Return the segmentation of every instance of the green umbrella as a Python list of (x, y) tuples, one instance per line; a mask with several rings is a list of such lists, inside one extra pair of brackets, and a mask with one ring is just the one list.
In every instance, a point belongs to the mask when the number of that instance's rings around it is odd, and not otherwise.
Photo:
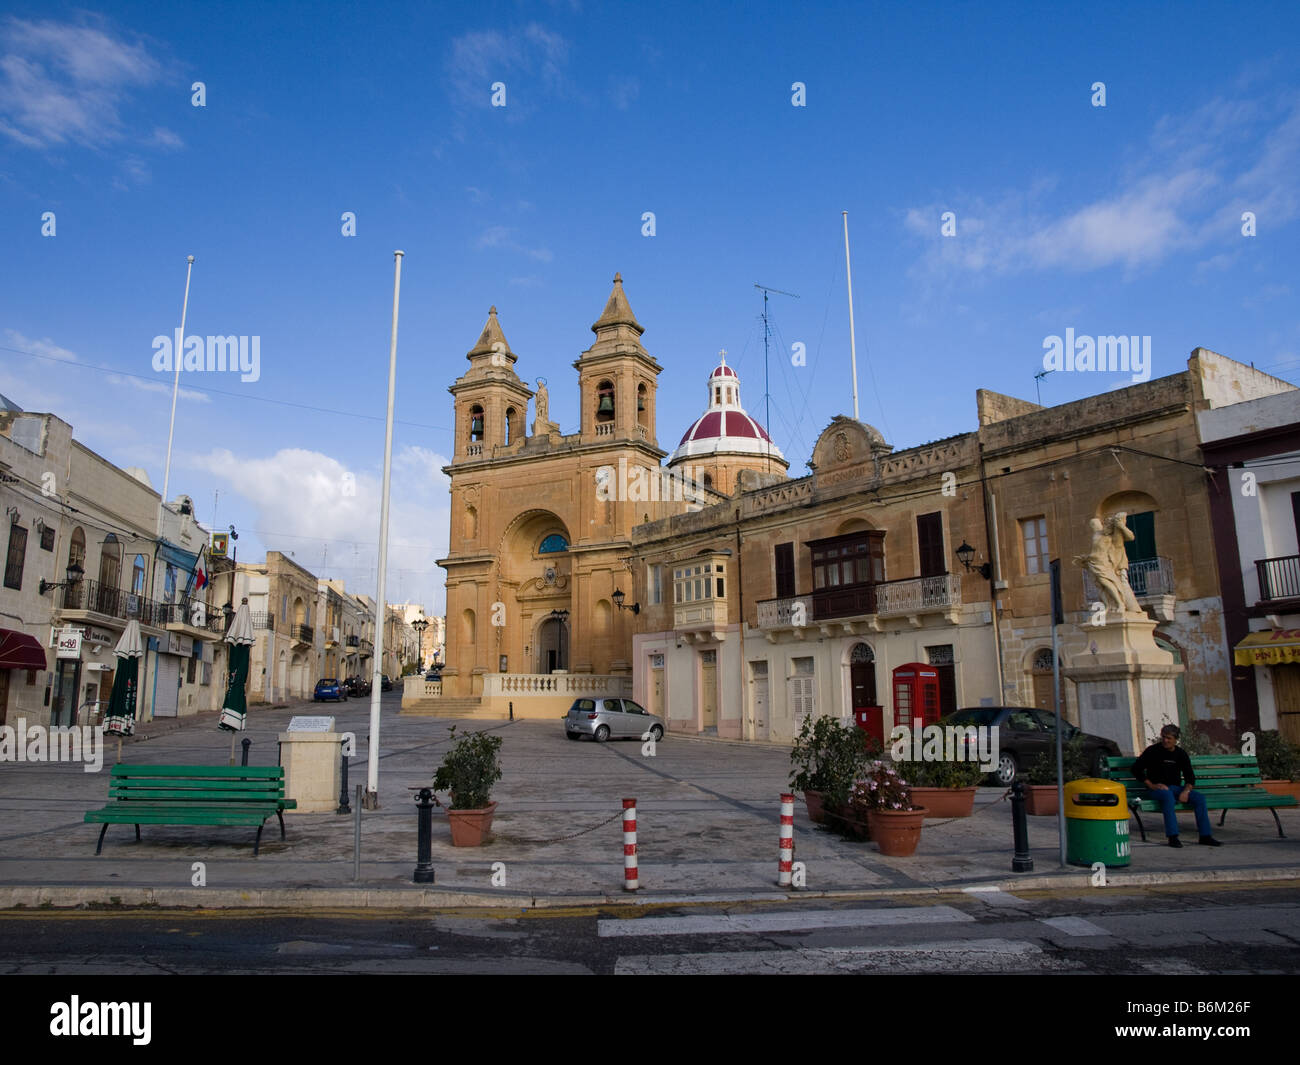
[(229, 677), (218, 728), (234, 732), (246, 729), (246, 713), (247, 707), (245, 690), (249, 672), (251, 647), (255, 638), (246, 596), (235, 615), (225, 641), (231, 645), (229, 653)]
[(114, 651), (120, 660), (116, 671), (111, 695), (104, 721), (105, 734), (121, 737), (131, 735), (134, 730), (136, 710), (139, 660), (143, 653), (138, 620), (130, 620)]

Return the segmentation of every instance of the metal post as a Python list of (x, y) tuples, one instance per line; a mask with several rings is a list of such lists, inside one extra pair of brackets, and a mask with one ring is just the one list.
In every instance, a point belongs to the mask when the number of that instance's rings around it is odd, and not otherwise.
[(1012, 869), (1016, 872), (1030, 872), (1034, 867), (1033, 859), (1029, 854), (1027, 832), (1027, 818), (1025, 808), (1024, 783), (1020, 780), (1015, 780), (1012, 785), (1012, 811), (1015, 854), (1013, 858)]
[(195, 257), (191, 254), (187, 259), (187, 274), (180, 329), (176, 332), (177, 343), (173, 345), (174, 379), (169, 428), (169, 433), (164, 472), (164, 486), (160, 499), (157, 520), (157, 534), (161, 538), (163, 528), (163, 514), (169, 490), (170, 467), (173, 445), (176, 408), (181, 368), (181, 360), (185, 343), (184, 335), (188, 304), (188, 298), (192, 269)]
[(249, 763), (249, 752), (251, 745), (251, 739), (245, 738), (241, 741), (242, 745), (242, 758), (241, 765), (247, 767)]
[(369, 809), (378, 809), (379, 743), (384, 643), (384, 632), (386, 624), (386, 581), (392, 447), (394, 416), (397, 338), (401, 271), (403, 251), (394, 251), (395, 267), (384, 459), (381, 503), (376, 605), (376, 631), (370, 723), (371, 740), (368, 751), (367, 787), (364, 805)]
[(357, 783), (354, 810), (354, 881), (360, 881), (361, 853), (361, 823), (362, 801), (362, 786)]
[(336, 811), (337, 814), (351, 814), (348, 797), (349, 789), (348, 775), (349, 771), (349, 760), (346, 751), (346, 741), (340, 744), (341, 756), (341, 787), (338, 807)]
[(852, 293), (850, 253), (847, 220), (847, 211), (842, 211), (845, 243), (847, 288), (849, 308), (852, 379), (852, 393), (854, 420), (859, 419), (857, 373), (856, 372), (856, 350)]
[(416, 799), (418, 810), (418, 833), (417, 864), (413, 876), (414, 883), (435, 883), (435, 873), (431, 858), (431, 822), (433, 803), (432, 788), (421, 788)]
[(513, 703), (511, 700), (508, 704), (509, 712), (509, 720), (512, 721), (514, 720), (513, 709)]

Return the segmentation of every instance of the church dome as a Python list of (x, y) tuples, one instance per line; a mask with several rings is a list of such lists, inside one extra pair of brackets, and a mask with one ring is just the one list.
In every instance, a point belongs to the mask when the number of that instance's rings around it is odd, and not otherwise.
[(708, 408), (684, 433), (678, 447), (667, 461), (670, 466), (684, 459), (694, 459), (717, 454), (731, 454), (769, 457), (785, 465), (784, 457), (765, 431), (741, 406), (738, 376), (733, 368), (726, 365), (723, 351), (719, 364), (710, 374), (707, 382), (708, 394)]

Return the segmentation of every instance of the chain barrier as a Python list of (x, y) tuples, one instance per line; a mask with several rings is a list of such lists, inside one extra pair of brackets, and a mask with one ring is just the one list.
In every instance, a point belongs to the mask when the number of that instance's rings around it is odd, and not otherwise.
[(593, 832), (623, 817), (624, 811), (620, 810), (612, 816), (597, 824), (570, 834), (547, 839), (531, 839), (497, 834), (493, 834), (494, 842), (510, 844), (545, 845), (568, 840)]

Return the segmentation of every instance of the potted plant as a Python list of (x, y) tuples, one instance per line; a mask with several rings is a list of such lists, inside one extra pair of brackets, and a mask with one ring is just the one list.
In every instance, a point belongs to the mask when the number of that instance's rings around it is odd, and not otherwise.
[(1258, 732), (1257, 759), (1263, 787), (1272, 794), (1293, 796), (1300, 800), (1300, 747), (1287, 741), (1277, 729)]
[(926, 808), (928, 818), (971, 817), (978, 785), (985, 775), (978, 762), (941, 760), (937, 761), (901, 761), (895, 764), (910, 783), (913, 803)]
[(888, 856), (909, 856), (916, 851), (927, 810), (914, 803), (910, 786), (891, 763), (876, 761), (871, 764), (864, 777), (854, 785), (849, 804), (850, 811), (857, 816), (866, 818), (871, 838), (875, 841), (881, 854)]
[[(1054, 816), (1059, 812), (1055, 748), (1030, 761), (1026, 771), (1026, 785), (1025, 790), (1026, 814), (1036, 816)], [(1074, 737), (1064, 744), (1062, 754), (1066, 782), (1092, 777), (1081, 734)]]
[[(436, 772), (433, 785), (434, 792), (447, 791), (451, 794), (448, 812), (453, 846), (479, 846), (490, 828), (496, 803), (491, 800), (492, 785), (503, 776), (498, 759), (502, 738), (482, 732), (466, 734), (456, 739), (456, 725), (449, 729), (452, 743)], [(435, 802), (442, 806), (435, 793)]]
[(823, 824), (827, 813), (836, 814), (847, 804), (854, 781), (873, 755), (879, 752), (866, 733), (852, 725), (845, 725), (833, 717), (823, 716), (815, 718), (806, 718), (791, 751), (792, 770), (789, 778), (792, 789), (803, 792), (810, 819), (817, 824)]

